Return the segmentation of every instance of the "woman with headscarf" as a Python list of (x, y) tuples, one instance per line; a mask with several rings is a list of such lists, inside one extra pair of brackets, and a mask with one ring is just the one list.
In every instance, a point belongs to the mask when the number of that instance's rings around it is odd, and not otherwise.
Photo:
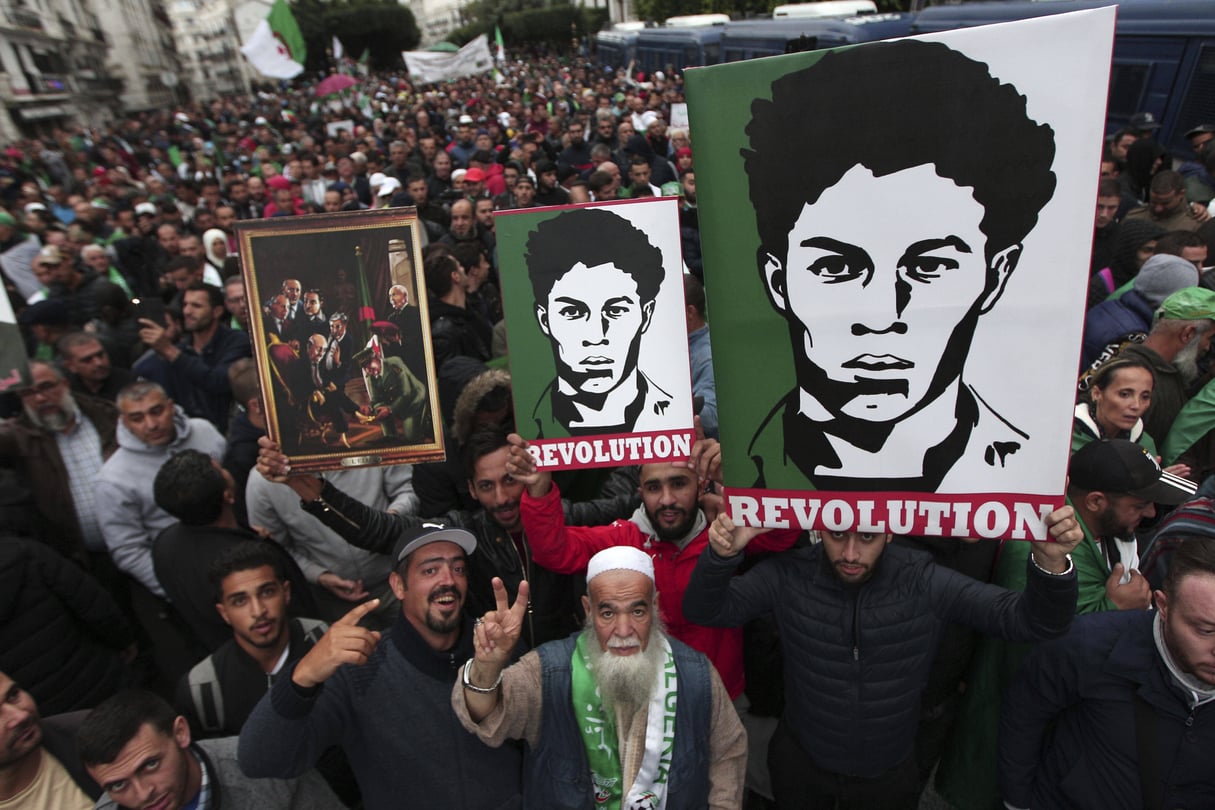
[(206, 230), (202, 239), (207, 261), (221, 276), (224, 270), (224, 263), (228, 253), (228, 247), (227, 236), (224, 231), (218, 228)]

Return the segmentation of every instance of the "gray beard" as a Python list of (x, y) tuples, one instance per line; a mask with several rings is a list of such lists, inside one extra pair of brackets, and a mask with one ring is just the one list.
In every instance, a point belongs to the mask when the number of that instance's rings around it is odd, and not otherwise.
[(593, 619), (588, 616), (586, 625), (583, 631), (590, 667), (605, 707), (610, 710), (619, 708), (627, 717), (649, 703), (654, 690), (659, 671), (665, 663), (665, 650), (659, 641), (666, 633), (656, 617), (645, 649), (638, 654), (627, 656), (619, 656), (601, 648), (593, 627)]
[(62, 398), (60, 410), (56, 413), (45, 416), (40, 415), (30, 404), (25, 404), (24, 409), (27, 416), (36, 427), (53, 432), (61, 432), (71, 425), (78, 410), (76, 402), (70, 392), (65, 392)]
[(1198, 349), (1201, 341), (1197, 336), (1180, 350), (1173, 360), (1173, 364), (1179, 371), (1187, 385), (1197, 381), (1199, 374), (1197, 362), (1198, 358)]

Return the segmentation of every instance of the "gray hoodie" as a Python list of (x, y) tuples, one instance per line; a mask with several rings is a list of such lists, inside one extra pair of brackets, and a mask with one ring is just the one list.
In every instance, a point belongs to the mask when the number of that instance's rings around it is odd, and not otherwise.
[(166, 595), (155, 577), (151, 552), (153, 540), (161, 531), (178, 521), (155, 504), (152, 491), (155, 476), (165, 461), (182, 450), (191, 449), (203, 452), (220, 462), (226, 447), (225, 439), (207, 420), (187, 417), (181, 407), (174, 405), (175, 437), (165, 446), (151, 446), (138, 439), (120, 420), (115, 431), (119, 448), (103, 465), (99, 477), (96, 496), (99, 524), (110, 554), (116, 566), (162, 598)]

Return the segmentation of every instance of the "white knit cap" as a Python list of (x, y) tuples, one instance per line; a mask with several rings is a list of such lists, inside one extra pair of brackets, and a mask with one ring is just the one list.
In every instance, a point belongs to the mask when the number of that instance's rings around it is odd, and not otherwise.
[(594, 555), (589, 561), (587, 571), (587, 580), (588, 584), (598, 575), (607, 571), (618, 570), (630, 570), (644, 574), (653, 582), (655, 577), (652, 559), (640, 549), (630, 546), (614, 546), (603, 550)]

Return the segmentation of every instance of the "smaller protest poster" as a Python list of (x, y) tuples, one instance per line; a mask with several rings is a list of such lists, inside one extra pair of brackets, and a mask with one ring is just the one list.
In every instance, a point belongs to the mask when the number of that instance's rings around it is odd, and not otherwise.
[(430, 461), (444, 458), (424, 277), (420, 267), (417, 221), (412, 209), (391, 209), (240, 222), (237, 227), (250, 310), (252, 335), (268, 432), (299, 471)]
[(677, 198), (650, 199), (500, 212), (495, 215), (517, 430), (531, 442), (531, 451), (542, 469), (554, 470), (682, 460), (689, 456), (694, 435)]

